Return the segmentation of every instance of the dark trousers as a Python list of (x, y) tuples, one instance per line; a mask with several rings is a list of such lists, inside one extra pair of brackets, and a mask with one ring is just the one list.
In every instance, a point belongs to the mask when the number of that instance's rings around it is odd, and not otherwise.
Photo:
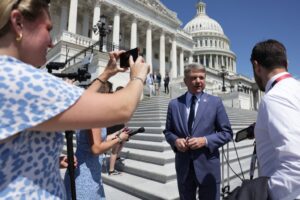
[[(196, 177), (193, 164), (191, 162), (190, 164), (189, 173), (185, 181), (180, 180), (177, 180), (180, 197), (180, 200), (197, 200), (195, 199), (202, 200), (220, 200), (220, 184), (218, 184), (204, 185), (199, 183)], [(198, 194), (198, 198), (196, 198), (197, 193)]]
[(166, 93), (168, 94), (169, 92), (169, 88), (168, 84), (164, 84), (165, 92)]

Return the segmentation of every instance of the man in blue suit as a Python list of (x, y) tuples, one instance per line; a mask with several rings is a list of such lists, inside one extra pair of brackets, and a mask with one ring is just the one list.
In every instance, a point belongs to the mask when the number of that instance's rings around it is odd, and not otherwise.
[(171, 146), (175, 153), (175, 162), (177, 177), (178, 187), (181, 200), (192, 200), (196, 199), (196, 192), (198, 187), (199, 200), (220, 200), (220, 161), (218, 148), (222, 146), (231, 140), (233, 135), (230, 123), (224, 107), (220, 98), (208, 94), (203, 91), (205, 87), (206, 70), (201, 64), (188, 64), (184, 70), (184, 81), (189, 91), (177, 98), (170, 101), (168, 108), (166, 123), (165, 136), (167, 141)]

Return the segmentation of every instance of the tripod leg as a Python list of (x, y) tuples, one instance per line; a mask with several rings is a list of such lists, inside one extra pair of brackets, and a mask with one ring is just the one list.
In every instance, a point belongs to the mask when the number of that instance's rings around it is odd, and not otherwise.
[(72, 200), (76, 200), (76, 195), (75, 178), (74, 161), (73, 143), (73, 135), (74, 131), (67, 131), (66, 130), (65, 135), (67, 142), (67, 150), (68, 164), (68, 168), (70, 179), (71, 192)]

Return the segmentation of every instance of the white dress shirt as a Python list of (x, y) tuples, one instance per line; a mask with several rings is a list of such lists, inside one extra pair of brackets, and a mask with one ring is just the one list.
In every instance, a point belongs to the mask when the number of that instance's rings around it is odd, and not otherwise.
[(270, 177), (269, 183), (269, 187), (272, 195), (272, 199), (277, 200), (289, 200), (297, 198), (300, 198), (300, 82), (292, 78), (286, 78), (281, 80), (272, 87), (272, 83), (279, 77), (287, 73), (280, 73), (273, 77), (268, 82), (266, 86), (266, 93), (261, 102), (258, 113), (255, 129), (256, 146), (257, 150), (259, 174), (261, 176), (266, 176)]

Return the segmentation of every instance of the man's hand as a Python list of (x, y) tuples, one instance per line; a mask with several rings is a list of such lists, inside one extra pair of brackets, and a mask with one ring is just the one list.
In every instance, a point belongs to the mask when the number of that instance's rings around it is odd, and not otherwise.
[(201, 148), (206, 145), (206, 138), (204, 137), (191, 137), (193, 138), (189, 138), (187, 141), (187, 144), (188, 148), (192, 149), (193, 150)]
[(176, 138), (175, 145), (178, 151), (185, 152), (188, 150), (188, 145), (187, 147), (186, 139), (184, 138), (178, 138), (177, 140)]

